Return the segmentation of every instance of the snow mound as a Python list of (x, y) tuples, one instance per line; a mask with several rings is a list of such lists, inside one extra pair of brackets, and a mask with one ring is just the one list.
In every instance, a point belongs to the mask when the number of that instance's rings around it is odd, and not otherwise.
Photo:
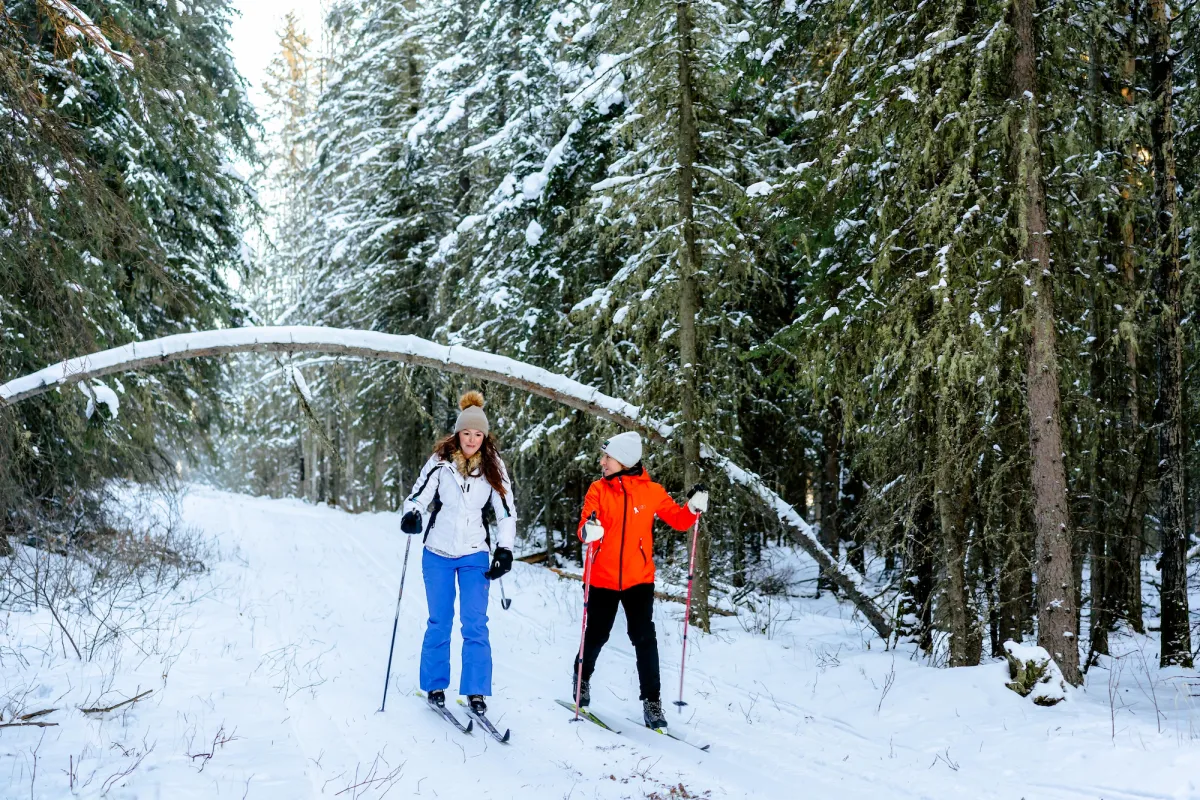
[(1052, 706), (1067, 699), (1068, 691), (1066, 682), (1058, 666), (1045, 649), (1039, 646), (1022, 644), (1011, 640), (1004, 643), (1004, 648), (1008, 662), (1010, 681), (1005, 685), (1023, 697), (1030, 697), (1035, 705)]

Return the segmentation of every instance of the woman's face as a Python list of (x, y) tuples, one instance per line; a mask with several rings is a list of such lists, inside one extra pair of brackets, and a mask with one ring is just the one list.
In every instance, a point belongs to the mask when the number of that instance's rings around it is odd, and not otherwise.
[(611, 475), (624, 470), (626, 468), (621, 463), (602, 451), (599, 462), (603, 477), (607, 477)]
[(459, 432), (458, 437), (460, 449), (466, 457), (470, 457), (480, 450), (485, 436), (483, 432), (475, 429), (466, 429)]

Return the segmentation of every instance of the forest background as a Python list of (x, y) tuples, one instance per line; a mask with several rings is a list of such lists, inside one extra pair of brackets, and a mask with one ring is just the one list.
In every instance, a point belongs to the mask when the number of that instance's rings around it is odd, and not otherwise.
[[(69, 356), (171, 333), (248, 325), (310, 324), (410, 334), (514, 357), (624, 398), (676, 426), (676, 441), (649, 449), (649, 471), (676, 492), (700, 478), (713, 485), (715, 505), (700, 529), (697, 622), (706, 626), (707, 599), (772, 588), (758, 560), (792, 530), (700, 458), (702, 444), (750, 468), (817, 526), (822, 545), (849, 569), (867, 573), (899, 636), (954, 667), (1002, 654), (1003, 641), (1037, 637), (1074, 682), (1117, 629), (1161, 629), (1161, 664), (1190, 665), (1194, 657), (1187, 566), (1199, 526), (1194, 272), (1198, 161), (1195, 8), (1154, 0), (1122, 2), (643, 2), (342, 0), (329, 6), (318, 49), (293, 15), (281, 27), (259, 117), (230, 55), (228, 0), (15, 1), (0, 6), (0, 231), (0, 373), (13, 378)], [(395, 509), (437, 435), (450, 426), (464, 381), (432, 370), (327, 357), (239, 358), (131, 374), (0, 411), (0, 486), (6, 537), (81, 537), (103, 526), (110, 481), (204, 478), (234, 490), (367, 510)], [(577, 514), (609, 424), (516, 391), (485, 385), (489, 414), (515, 480), (523, 553), (578, 563)], [(688, 539), (661, 531), (655, 551), (668, 576), (685, 574)], [(1143, 603), (1143, 582), (1157, 588), (1158, 607)]]

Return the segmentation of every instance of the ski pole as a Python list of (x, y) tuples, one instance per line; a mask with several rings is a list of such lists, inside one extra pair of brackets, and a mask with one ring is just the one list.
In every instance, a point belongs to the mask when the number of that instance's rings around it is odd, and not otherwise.
[(679, 700), (675, 702), (681, 714), (683, 706), (687, 705), (683, 698), (688, 632), (693, 586), (696, 547), (698, 536), (698, 530), (701, 518), (698, 515), (692, 531), (692, 540), (688, 576), (688, 589), (684, 620), (680, 678)]
[(503, 580), (501, 577), (498, 581), (502, 598), (501, 603), (502, 609), (507, 610), (511, 607), (512, 601), (506, 597), (503, 584)]
[[(573, 721), (580, 721), (580, 703), (582, 688), (582, 676), (587, 620), (589, 591), (590, 587), (591, 567), (594, 560), (594, 551), (593, 544), (589, 543), (585, 554), (584, 569), (584, 595), (581, 636), (578, 658), (575, 697), (575, 717)], [(590, 519), (597, 518), (594, 511)]]
[(385, 710), (391, 668), (397, 631), (401, 600), (403, 595), (404, 586), (409, 555), (413, 536), (408, 534), (407, 538), (399, 592), (397, 600), (393, 629), (385, 679), (385, 684), (380, 712)]

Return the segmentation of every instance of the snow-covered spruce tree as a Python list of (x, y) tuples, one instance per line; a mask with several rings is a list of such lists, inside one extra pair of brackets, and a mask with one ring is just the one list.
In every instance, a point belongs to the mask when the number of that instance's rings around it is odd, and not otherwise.
[[(1, 12), (6, 105), (20, 115), (6, 114), (10, 131), (2, 212), (6, 228), (2, 310), (5, 341), (21, 343), (4, 349), (0, 359), (4, 372), (17, 375), (68, 355), (143, 338), (237, 322), (242, 312), (224, 280), (229, 271), (242, 271), (240, 213), (249, 199), (243, 182), (226, 167), (229, 157), (252, 154), (246, 127), (253, 119), (228, 50), (228, 6), (217, 0), (143, 8), (137, 3), (30, 2), (7, 3)], [(170, 451), (211, 420), (218, 371), (215, 364), (198, 364), (97, 384), (90, 420), (82, 420), (83, 395), (69, 394), (6, 413), (5, 495), (9, 531), (37, 528), (66, 503), (86, 502), (109, 476), (149, 477), (175, 465)], [(79, 508), (61, 516), (79, 518)]]
[[(950, 663), (973, 663), (979, 655), (977, 610), (966, 557), (970, 543), (984, 540), (984, 528), (971, 497), (1023, 470), (1018, 423), (1014, 402), (1005, 402), (1004, 378), (1019, 372), (1015, 350), (1020, 281), (997, 260), (1013, 246), (1005, 221), (1013, 212), (1002, 192), (1008, 171), (1003, 113), (1008, 85), (999, 69), (1005, 40), (987, 36), (999, 20), (953, 6), (898, 9), (877, 18), (829, 5), (796, 9), (797, 26), (776, 57), (796, 75), (796, 102), (801, 108), (790, 219), (780, 231), (794, 245), (795, 281), (803, 287), (797, 318), (775, 339), (808, 368), (797, 372), (822, 407), (840, 406), (847, 439), (875, 491), (871, 502), (883, 509), (865, 519), (902, 519), (905, 566), (901, 615), (914, 635), (928, 643), (934, 553), (942, 566), (941, 623), (952, 630)], [(1020, 511), (987, 519), (992, 528), (1020, 531)], [(1018, 576), (1026, 557), (1009, 567)]]
[[(591, 25), (596, 74), (619, 73), (624, 101), (607, 134), (612, 149), (605, 179), (591, 186), (594, 211), (579, 224), (620, 260), (620, 268), (572, 310), (576, 319), (597, 319), (622, 344), (623, 370), (633, 378), (623, 391), (677, 424), (682, 448), (681, 471), (667, 474), (667, 482), (688, 485), (699, 477), (701, 439), (721, 451), (737, 452), (749, 403), (742, 401), (758, 378), (739, 358), (759, 337), (756, 302), (774, 299), (776, 290), (747, 227), (752, 217), (741, 214), (747, 187), (760, 187), (781, 163), (780, 146), (752, 122), (759, 98), (743, 66), (754, 18), (747, 4), (619, 2), (601, 9)], [(701, 528), (696, 559), (696, 622), (706, 629), (711, 540), (729, 521), (719, 514)], [(731, 518), (738, 503), (727, 505)]]
[[(849, 438), (878, 490), (870, 496), (880, 518), (899, 513), (908, 570), (900, 605), (918, 625), (929, 616), (929, 548), (945, 566), (940, 605), (951, 636), (951, 663), (971, 663), (984, 602), (993, 643), (1022, 635), (1031, 603), (1032, 526), (1041, 533), (1037, 550), (1056, 565), (1054, 587), (1070, 587), (1075, 577), (1066, 529), (1066, 473), (1054, 448), (1028, 448), (1052, 440), (1060, 383), (1071, 388), (1072, 418), (1089, 411), (1078, 392), (1091, 370), (1089, 314), (1108, 327), (1121, 317), (1122, 277), (1099, 256), (1101, 237), (1116, 238), (1090, 224), (1100, 207), (1119, 220), (1120, 205), (1101, 201), (1124, 176), (1121, 159), (1109, 155), (1126, 115), (1088, 115), (1078, 101), (1097, 80), (1089, 66), (1089, 39), (1098, 35), (1102, 56), (1120, 52), (1119, 24), (1090, 16), (1083, 6), (1061, 5), (1027, 29), (1027, 6), (927, 5), (872, 11), (836, 4), (783, 5), (798, 22), (774, 55), (795, 74), (791, 94), (804, 115), (796, 137), (795, 219), (778, 230), (795, 247), (796, 279), (805, 287), (798, 317), (777, 339), (810, 367), (803, 377), (822, 403), (840, 402)], [(1065, 662), (1075, 662), (1062, 641), (1077, 634), (1071, 596), (1039, 597), (1040, 634), (1054, 638)], [(1106, 329), (1102, 364), (1116, 364), (1109, 386), (1128, 381), (1123, 338)], [(1043, 130), (1028, 97), (1053, 110), (1053, 120)], [(1046, 210), (1063, 222), (1043, 249)], [(1049, 300), (1065, 295), (1062, 317), (1071, 323), (1057, 326)], [(1086, 470), (1071, 470), (1071, 492), (1085, 491)], [(947, 472), (939, 452), (961, 458), (960, 470)], [(1053, 386), (1040, 379), (1058, 368), (1064, 373)], [(1115, 533), (1116, 516), (1108, 513), (1105, 524)], [(966, 527), (958, 524), (965, 503)]]
[[(619, 385), (603, 343), (596, 347), (590, 323), (577, 330), (566, 311), (616, 268), (615, 259), (576, 226), (589, 211), (589, 186), (604, 177), (607, 130), (621, 101), (620, 77), (590, 66), (586, 55), (596, 24), (583, 3), (483, 3), (469, 16), (459, 44), (444, 43), (422, 89), (422, 110), (408, 136), (420, 165), (458, 175), (455, 185), (463, 193), (430, 261), (439, 272), (438, 338), (517, 357), (616, 392)], [(515, 465), (519, 506), (528, 510), (549, 551), (573, 543), (579, 503), (595, 468), (592, 455), (600, 429), (586, 417), (519, 394), (494, 393), (489, 405), (498, 410)]]
[[(421, 218), (428, 196), (408, 191), (410, 170), (402, 127), (415, 113), (424, 56), (414, 34), (415, 4), (352, 0), (331, 7), (324, 34), (330, 52), (322, 67), (321, 89), (301, 142), (313, 148), (298, 201), (303, 208), (292, 247), (292, 269), (304, 277), (286, 321), (429, 335), (433, 324), (427, 308), (434, 284), (418, 250), (431, 234)], [(309, 498), (359, 508), (393, 508), (405, 477), (410, 480), (423, 461), (430, 436), (428, 398), (417, 396), (443, 380), (435, 375), (413, 387), (409, 372), (395, 365), (338, 363), (320, 358), (296, 362), (310, 391), (319, 434), (313, 432), (311, 419), (304, 434), (305, 492)]]

